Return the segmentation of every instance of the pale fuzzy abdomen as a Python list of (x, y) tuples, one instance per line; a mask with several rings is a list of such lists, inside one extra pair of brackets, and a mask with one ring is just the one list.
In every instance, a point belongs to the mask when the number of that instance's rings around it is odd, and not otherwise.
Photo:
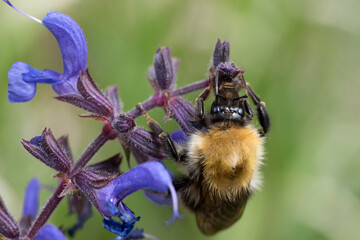
[(187, 152), (191, 161), (187, 166), (188, 171), (192, 174), (194, 178), (201, 178), (203, 187), (207, 187), (209, 191), (225, 199), (229, 199), (236, 198), (243, 191), (247, 191), (251, 192), (258, 189), (261, 184), (259, 169), (263, 152), (263, 142), (256, 129), (251, 126), (242, 127), (240, 126), (233, 126), (229, 128), (223, 128), (215, 127), (210, 129), (206, 132), (198, 132), (192, 135), (189, 140)]

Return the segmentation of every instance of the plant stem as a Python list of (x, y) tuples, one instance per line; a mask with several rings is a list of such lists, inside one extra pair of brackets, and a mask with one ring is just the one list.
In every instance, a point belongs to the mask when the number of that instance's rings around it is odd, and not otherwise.
[(171, 94), (173, 96), (178, 96), (182, 95), (199, 90), (205, 88), (209, 85), (209, 79), (204, 79), (206, 80), (203, 80), (190, 84), (186, 86), (173, 91)]
[[(143, 103), (141, 105), (143, 109), (143, 110), (148, 111), (152, 109), (157, 106), (155, 102), (153, 97), (151, 97)], [(143, 114), (142, 113), (140, 109), (137, 107), (135, 107), (126, 114), (130, 115), (135, 117), (133, 118), (136, 118)]]
[(76, 163), (72, 170), (70, 174), (70, 178), (71, 178), (77, 174), (91, 159), (98, 151), (109, 139), (108, 135), (106, 134), (102, 131), (100, 135), (94, 140), (82, 155)]
[[(205, 88), (209, 85), (209, 79), (205, 79), (186, 86), (178, 89), (171, 92), (171, 96), (178, 96), (186, 94)], [(154, 97), (155, 96), (151, 97), (143, 103), (140, 105), (142, 106), (143, 110), (148, 111), (158, 106)], [(131, 115), (135, 118), (139, 117), (142, 113), (140, 109), (136, 107), (135, 107), (126, 114)]]
[(42, 210), (41, 212), (37, 217), (28, 234), (29, 239), (33, 239), (37, 233), (43, 226), (47, 221), (51, 215), (63, 198), (63, 196), (61, 197), (58, 196), (63, 192), (65, 185), (63, 180), (61, 180), (57, 188)]
[[(62, 179), (57, 188), (51, 197), (48, 201), (43, 209), (36, 219), (29, 232), (27, 236), (31, 239), (33, 239), (37, 233), (41, 228), (47, 221), (51, 215), (63, 198), (64, 197), (59, 195), (63, 192), (65, 185), (65, 181)], [(69, 176), (70, 179), (78, 173), (90, 160), (106, 142), (109, 138), (107, 134), (102, 131), (100, 135), (95, 139), (85, 151), (76, 163)]]

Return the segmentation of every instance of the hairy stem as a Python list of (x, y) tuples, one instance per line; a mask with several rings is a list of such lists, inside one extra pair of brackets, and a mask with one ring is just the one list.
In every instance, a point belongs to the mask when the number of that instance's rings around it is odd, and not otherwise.
[[(34, 222), (28, 234), (29, 239), (33, 239), (37, 233), (41, 228), (47, 221), (51, 215), (63, 198), (65, 196), (60, 196), (64, 189), (65, 185), (65, 180), (61, 180), (57, 188), (40, 213)], [(95, 139), (85, 151), (76, 163), (70, 174), (70, 179), (74, 176), (83, 168), (105, 143), (109, 140), (109, 137), (103, 130), (100, 135)]]
[(190, 84), (186, 86), (173, 91), (171, 94), (173, 96), (178, 96), (193, 92), (207, 87), (209, 84), (209, 79), (205, 79), (205, 80), (200, 81)]
[[(143, 103), (141, 103), (143, 110), (148, 111), (158, 106), (154, 100), (156, 100), (152, 97), (151, 97)], [(136, 118), (143, 114), (142, 113), (141, 110), (137, 107), (135, 107), (126, 114), (130, 115), (135, 117), (133, 118)]]
[(44, 207), (41, 212), (37, 217), (28, 234), (29, 239), (33, 239), (37, 233), (43, 226), (47, 221), (51, 215), (63, 198), (63, 196), (60, 197), (60, 195), (64, 189), (65, 185), (63, 180), (61, 180), (57, 188)]
[[(209, 84), (209, 79), (205, 79), (186, 86), (173, 91), (169, 94), (172, 96), (178, 96), (187, 94), (201, 89), (206, 88)], [(156, 98), (152, 97), (151, 97), (143, 103), (141, 105), (143, 109), (143, 110), (148, 111), (154, 108), (159, 106), (156, 102)], [(140, 109), (136, 107), (135, 107), (126, 114), (131, 115), (135, 118), (139, 117), (142, 113)]]
[(95, 139), (85, 151), (76, 163), (72, 170), (70, 174), (70, 178), (71, 178), (77, 174), (91, 159), (99, 150), (109, 139), (109, 137), (103, 130), (100, 135)]

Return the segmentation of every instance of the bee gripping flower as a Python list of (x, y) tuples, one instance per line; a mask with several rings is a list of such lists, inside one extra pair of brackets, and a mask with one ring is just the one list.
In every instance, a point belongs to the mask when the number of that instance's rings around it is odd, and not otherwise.
[[(15, 62), (8, 73), (9, 80), (8, 91), (8, 98), (10, 102), (25, 102), (31, 100), (34, 96), (36, 92), (36, 85), (39, 83), (44, 83), (51, 84), (54, 90), (58, 95), (73, 94), (77, 94), (77, 82), (80, 71), (86, 71), (87, 53), (87, 45), (85, 37), (81, 29), (77, 23), (67, 15), (56, 12), (49, 12), (43, 19), (41, 22), (55, 37), (59, 45), (63, 61), (63, 74), (52, 70), (39, 70), (30, 66), (31, 65), (21, 62)], [(20, 11), (22, 13), (27, 16), (28, 15)], [(5, 1), (11, 6), (8, 1)]]

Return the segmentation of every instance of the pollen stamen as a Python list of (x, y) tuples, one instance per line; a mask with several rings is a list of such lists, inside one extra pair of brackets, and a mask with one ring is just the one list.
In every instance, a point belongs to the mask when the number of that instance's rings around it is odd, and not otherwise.
[(37, 18), (30, 15), (24, 12), (17, 8), (11, 3), (10, 2), (9, 0), (3, 0), (3, 1), (15, 10), (25, 16), (41, 24), (42, 24), (42, 21)]

